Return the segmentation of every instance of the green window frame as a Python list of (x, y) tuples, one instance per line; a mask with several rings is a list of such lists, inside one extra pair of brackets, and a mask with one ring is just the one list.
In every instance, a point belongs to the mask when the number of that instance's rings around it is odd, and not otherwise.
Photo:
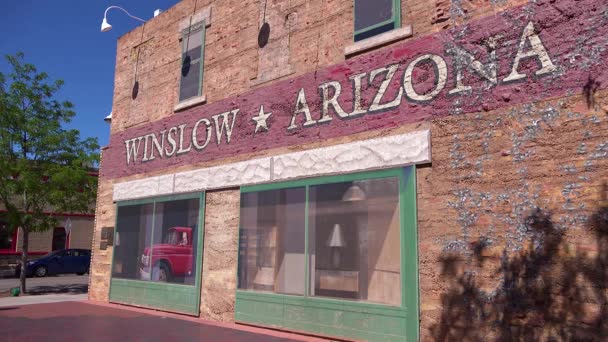
[[(180, 77), (178, 97), (180, 103), (196, 97), (202, 96), (203, 87), (204, 65), (205, 47), (206, 25), (205, 21), (201, 21), (201, 22), (194, 24), (183, 30), (181, 35), (182, 49), (180, 69)], [(184, 87), (185, 78), (192, 72), (196, 72), (196, 70), (190, 70), (193, 61), (189, 58), (188, 51), (189, 53), (188, 46), (200, 43), (200, 56), (198, 59), (199, 68), (198, 69), (198, 88), (196, 94), (183, 93), (188, 89)]]
[(392, 16), (391, 18), (357, 30), (356, 26), (357, 10), (356, 0), (354, 2), (354, 14), (353, 19), (354, 35), (354, 42), (360, 41), (385, 32), (396, 29), (401, 27), (401, 0), (392, 0)]
[[(402, 168), (297, 180), (285, 182), (241, 187), (241, 194), (271, 190), (306, 187), (305, 218), (305, 288), (304, 295), (298, 295), (262, 292), (238, 288), (241, 269), (237, 273), (237, 285), (235, 311), (235, 320), (241, 322), (279, 327), (333, 336), (338, 336), (375, 341), (390, 341), (417, 340), (419, 333), (419, 307), (418, 266), (415, 165)], [(401, 304), (397, 306), (324, 297), (311, 296), (309, 276), (309, 236), (308, 232), (309, 196), (309, 186), (370, 179), (397, 177), (399, 182), (401, 296)], [(239, 225), (239, 242), (241, 240), (242, 229)], [(240, 245), (238, 258), (242, 257)]]
[[(118, 208), (124, 206), (152, 204), (155, 209), (156, 203), (193, 199), (199, 199), (199, 211), (197, 221), (198, 233), (197, 231), (196, 269), (194, 277), (194, 284), (167, 283), (141, 280), (116, 278), (112, 275), (115, 268), (116, 254), (112, 248), (111, 276), (109, 294), (109, 301), (111, 302), (187, 314), (195, 316), (199, 316), (201, 296), (201, 277), (203, 260), (204, 234), (205, 192), (163, 196), (150, 198), (117, 202), (115, 206), (116, 212), (114, 235), (114, 249), (116, 245), (118, 229)], [(153, 241), (154, 228), (152, 231), (151, 241)], [(152, 226), (154, 227), (154, 220)]]

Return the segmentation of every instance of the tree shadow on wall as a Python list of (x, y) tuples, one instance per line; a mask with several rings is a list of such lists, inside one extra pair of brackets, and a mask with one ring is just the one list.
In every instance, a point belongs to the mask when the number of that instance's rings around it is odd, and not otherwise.
[[(604, 341), (608, 339), (608, 206), (604, 206), (591, 216), (584, 230), (586, 234), (594, 234), (597, 246), (586, 250), (574, 249), (564, 240), (565, 232), (556, 228), (549, 213), (538, 210), (527, 218), (526, 223), (532, 235), (525, 248), (512, 256), (503, 251), (496, 273), (490, 276), (501, 281), (489, 290), (483, 284), (484, 279), (475, 272), (462, 270), (463, 258), (452, 253), (442, 254), (443, 277), (449, 279), (450, 289), (441, 296), (442, 310), (438, 323), (431, 327), (432, 336), (439, 341)], [(478, 270), (483, 270), (488, 244), (483, 238), (471, 246), (473, 258)]]

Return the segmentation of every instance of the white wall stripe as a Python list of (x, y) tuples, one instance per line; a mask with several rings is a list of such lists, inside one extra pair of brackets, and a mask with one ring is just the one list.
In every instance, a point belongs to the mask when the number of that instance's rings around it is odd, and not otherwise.
[(257, 159), (211, 167), (114, 184), (113, 201), (121, 201), (147, 197), (258, 184), (321, 176), (367, 171), (416, 164), (429, 163), (431, 159), (430, 130), (410, 133), (366, 140)]

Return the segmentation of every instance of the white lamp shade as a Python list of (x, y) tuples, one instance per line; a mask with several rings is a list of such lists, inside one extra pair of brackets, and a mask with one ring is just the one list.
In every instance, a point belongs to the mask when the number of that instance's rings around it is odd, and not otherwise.
[(105, 32), (109, 31), (112, 27), (107, 21), (106, 17), (104, 17), (101, 26), (101, 32)]
[(332, 247), (345, 247), (346, 245), (342, 232), (341, 226), (339, 224), (335, 224), (327, 242), (327, 246)]
[(365, 192), (361, 189), (361, 187), (355, 184), (351, 185), (344, 194), (342, 198), (342, 200), (346, 202), (359, 201), (365, 200), (366, 198)]

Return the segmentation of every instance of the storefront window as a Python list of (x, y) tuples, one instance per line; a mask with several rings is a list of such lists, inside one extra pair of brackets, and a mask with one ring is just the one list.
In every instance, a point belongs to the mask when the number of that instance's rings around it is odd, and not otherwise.
[(152, 252), (142, 256), (142, 259), (149, 258), (147, 265), (143, 265), (144, 270), (151, 269), (151, 280), (156, 281), (194, 285), (195, 281), (196, 267), (196, 255), (198, 240), (197, 226), (199, 210), (199, 199), (193, 199), (183, 200), (156, 203), (153, 235)]
[(310, 186), (309, 221), (310, 289), (310, 295), (349, 299), (394, 305), (401, 305), (400, 246), (400, 225), (398, 179), (394, 178), (377, 179)]
[(122, 206), (118, 206), (114, 253), (113, 272), (113, 277), (127, 279), (142, 280), (140, 269), (140, 259), (145, 249), (150, 246), (152, 229), (153, 203), (146, 204)]
[[(241, 199), (241, 218), (239, 266), (239, 289), (352, 300), (401, 306), (401, 257), (399, 189), (399, 177), (388, 177), (375, 179), (307, 185), (300, 187), (243, 193)], [(305, 254), (305, 245), (309, 248)], [(309, 290), (306, 294), (306, 282)]]
[(199, 199), (186, 199), (171, 201), (157, 201), (153, 203), (119, 206), (117, 222), (114, 255), (113, 277), (145, 281), (164, 282), (193, 285), (195, 281), (196, 269), (196, 254), (198, 246), (198, 233)]
[(294, 188), (243, 194), (241, 200), (240, 267), (239, 280), (240, 288), (254, 290), (288, 294), (304, 294), (305, 242), (305, 215), (305, 188)]

